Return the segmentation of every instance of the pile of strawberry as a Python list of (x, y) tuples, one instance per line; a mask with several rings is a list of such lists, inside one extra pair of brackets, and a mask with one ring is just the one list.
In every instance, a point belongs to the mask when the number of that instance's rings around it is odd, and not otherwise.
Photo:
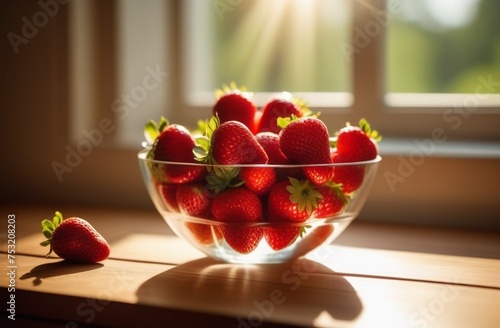
[[(378, 156), (377, 142), (381, 139), (376, 131), (372, 131), (366, 120), (361, 120), (359, 128), (348, 124), (331, 136), (326, 125), (300, 101), (293, 98), (287, 93), (272, 99), (259, 111), (249, 93), (242, 89), (227, 86), (218, 91), (212, 117), (208, 120), (199, 122), (200, 131), (192, 133), (179, 124), (170, 124), (163, 118), (158, 122), (150, 121), (145, 128), (145, 136), (151, 146), (147, 157), (158, 161), (181, 162), (186, 165), (151, 162), (154, 179), (164, 204), (170, 212), (232, 224), (208, 225), (191, 222), (185, 225), (200, 244), (208, 245), (223, 239), (236, 251), (244, 254), (252, 252), (264, 237), (272, 249), (279, 250), (289, 246), (306, 232), (304, 222), (311, 218), (330, 218), (342, 212), (346, 204), (364, 180), (364, 165), (333, 166), (332, 163), (347, 163), (372, 160)], [(252, 224), (259, 222), (284, 222), (271, 227)]]

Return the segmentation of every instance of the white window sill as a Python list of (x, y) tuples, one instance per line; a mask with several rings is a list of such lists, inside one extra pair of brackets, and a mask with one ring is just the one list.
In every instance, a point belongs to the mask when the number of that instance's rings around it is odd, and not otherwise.
[(440, 142), (434, 141), (430, 138), (417, 138), (413, 139), (407, 138), (385, 138), (380, 142), (379, 147), (381, 156), (399, 156), (423, 155), (426, 157), (449, 158), (457, 158), (500, 159), (500, 142), (496, 141), (448, 141)]

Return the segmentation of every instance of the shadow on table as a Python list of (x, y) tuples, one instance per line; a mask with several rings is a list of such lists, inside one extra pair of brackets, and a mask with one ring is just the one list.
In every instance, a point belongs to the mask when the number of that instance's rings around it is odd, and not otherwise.
[(326, 321), (331, 323), (332, 319), (347, 321), (355, 320), (362, 311), (362, 303), (352, 285), (343, 277), (317, 262), (302, 258), (286, 264), (253, 265), (227, 264), (208, 258), (204, 258), (183, 264), (157, 275), (144, 283), (137, 291), (138, 302), (193, 311), (235, 316), (234, 327), (257, 327), (266, 321), (309, 326)]
[(23, 275), (18, 279), (23, 280), (33, 278), (33, 285), (36, 286), (41, 284), (43, 280), (47, 278), (65, 275), (82, 272), (93, 270), (100, 268), (104, 265), (100, 263), (80, 263), (70, 262), (65, 260), (61, 260), (61, 261), (49, 263), (42, 264), (35, 267), (29, 272)]

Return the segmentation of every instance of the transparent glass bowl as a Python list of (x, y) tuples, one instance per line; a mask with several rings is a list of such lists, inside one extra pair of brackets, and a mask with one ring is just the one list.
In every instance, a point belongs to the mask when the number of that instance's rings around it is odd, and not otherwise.
[[(346, 227), (354, 220), (361, 210), (367, 198), (381, 158), (380, 156), (370, 161), (351, 163), (320, 165), (218, 165), (225, 170), (246, 167), (273, 168), (279, 182), (289, 176), (303, 178), (302, 171), (304, 167), (326, 166), (363, 171), (363, 180), (357, 189), (348, 193), (349, 199), (340, 212), (328, 217), (318, 217), (312, 216), (304, 222), (268, 222), (266, 213), (270, 210), (267, 205), (266, 195), (260, 196), (264, 210), (264, 217), (262, 222), (238, 222), (237, 218), (232, 222), (222, 222), (215, 220), (209, 213), (201, 217), (196, 217), (188, 215), (180, 209), (176, 203), (176, 192), (180, 185), (199, 184), (206, 185), (206, 177), (209, 171), (209, 166), (204, 164), (166, 162), (147, 159), (148, 149), (144, 149), (138, 153), (139, 164), (144, 181), (150, 196), (156, 208), (172, 230), (181, 238), (208, 256), (225, 262), (236, 263), (281, 263), (303, 256), (322, 245), (330, 243), (343, 232)], [(301, 234), (290, 244), (277, 250), (268, 243), (266, 237), (270, 230), (278, 231), (303, 228)], [(230, 233), (234, 236), (236, 231), (240, 231), (241, 238), (252, 238), (248, 242), (254, 245), (248, 250), (243, 251), (233, 247), (227, 242), (226, 237)], [(214, 199), (218, 195), (206, 189), (204, 192), (208, 198)], [(241, 244), (245, 244), (246, 240), (241, 240)], [(210, 166), (212, 172), (215, 166)], [(252, 233), (244, 233), (252, 230)], [(246, 188), (242, 186), (237, 188)]]

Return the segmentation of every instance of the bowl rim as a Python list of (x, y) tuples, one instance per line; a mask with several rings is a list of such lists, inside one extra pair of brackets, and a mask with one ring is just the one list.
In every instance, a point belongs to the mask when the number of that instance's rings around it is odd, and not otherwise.
[(174, 165), (190, 166), (207, 167), (207, 166), (214, 167), (226, 168), (243, 167), (251, 167), (274, 168), (299, 168), (310, 167), (333, 166), (352, 166), (367, 165), (379, 163), (383, 159), (379, 154), (375, 159), (364, 161), (355, 162), (335, 163), (309, 164), (214, 164), (198, 163), (180, 162), (164, 161), (145, 158), (151, 147), (140, 149), (137, 155), (138, 159), (141, 161), (153, 164)]

